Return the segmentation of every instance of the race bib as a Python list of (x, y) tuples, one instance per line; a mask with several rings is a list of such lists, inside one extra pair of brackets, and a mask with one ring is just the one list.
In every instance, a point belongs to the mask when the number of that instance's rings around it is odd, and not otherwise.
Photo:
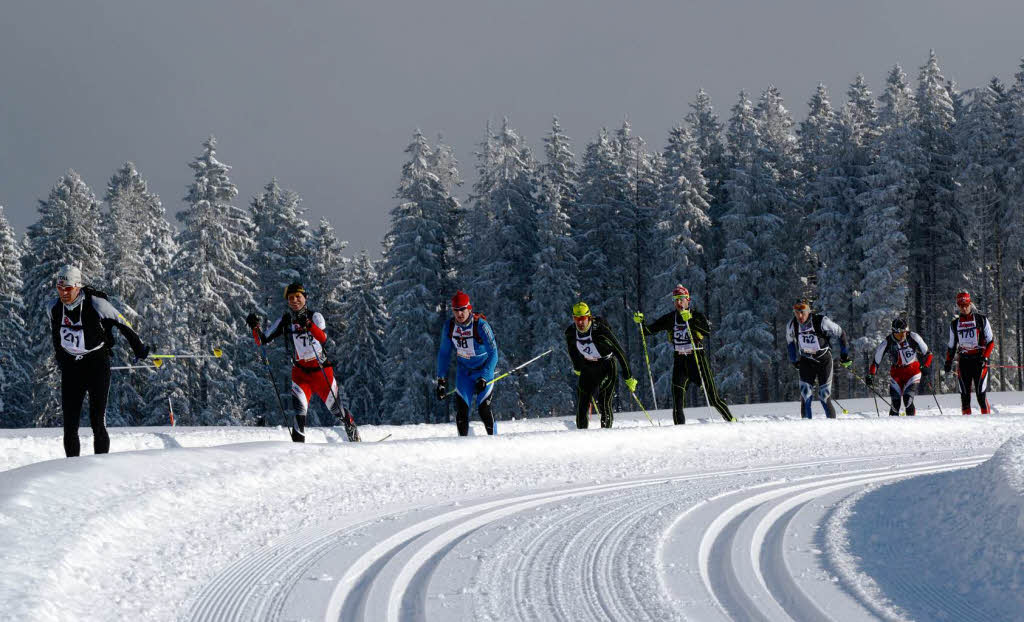
[(452, 335), (452, 341), (458, 357), (465, 359), (473, 358), (476, 354), (475, 349), (475, 341), (473, 337), (473, 326), (471, 322), (468, 326), (455, 325)]
[(694, 349), (686, 323), (682, 324), (675, 324), (673, 332), (673, 341), (674, 349), (676, 353), (688, 355), (692, 353)]
[(911, 364), (917, 360), (917, 353), (907, 342), (897, 343), (898, 366), (906, 366)]
[(66, 352), (73, 355), (81, 355), (90, 352), (85, 348), (84, 331), (82, 325), (74, 326), (63, 325), (60, 329), (60, 337), (61, 345)]
[(812, 354), (817, 353), (821, 348), (818, 338), (812, 327), (805, 330), (802, 326), (798, 335), (799, 344), (801, 352)]
[(973, 319), (969, 321), (959, 321), (957, 326), (958, 340), (958, 349), (963, 352), (976, 350), (979, 347), (978, 334), (976, 323)]
[(577, 349), (588, 361), (597, 361), (601, 359), (601, 356), (591, 338), (580, 338), (578, 335), (576, 342)]
[(292, 326), (293, 331), (292, 335), (295, 351), (296, 358), (303, 361), (308, 361), (319, 360), (322, 349), (321, 345), (313, 336), (310, 332), (304, 331), (297, 323)]

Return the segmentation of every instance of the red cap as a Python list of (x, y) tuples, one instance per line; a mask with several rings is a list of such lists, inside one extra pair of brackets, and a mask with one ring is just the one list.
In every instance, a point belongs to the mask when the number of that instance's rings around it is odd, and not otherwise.
[(672, 296), (685, 296), (689, 297), (690, 294), (687, 288), (680, 284), (677, 284), (673, 290)]
[(962, 291), (956, 294), (956, 302), (957, 306), (970, 305), (971, 303), (971, 298), (969, 293), (965, 291)]
[(467, 307), (472, 309), (469, 296), (460, 290), (451, 298), (451, 305), (453, 309), (457, 309)]

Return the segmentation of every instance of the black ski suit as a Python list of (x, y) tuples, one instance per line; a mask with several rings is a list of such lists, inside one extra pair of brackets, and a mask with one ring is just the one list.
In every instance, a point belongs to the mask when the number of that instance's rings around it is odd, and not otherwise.
[(973, 383), (982, 415), (990, 413), (990, 406), (987, 400), (989, 359), (994, 348), (994, 338), (991, 325), (986, 316), (973, 312), (966, 316), (961, 315), (951, 321), (944, 369), (949, 373), (954, 356), (959, 355), (958, 375), (963, 414), (967, 415), (971, 414), (971, 389)]
[[(683, 321), (681, 311), (674, 310), (658, 318), (650, 325), (640, 325), (646, 335), (667, 331), (669, 341), (674, 347), (672, 385), (673, 407), (673, 419), (675, 424), (685, 424), (684, 408), (687, 388), (690, 382), (701, 384), (707, 393), (706, 398), (726, 421), (735, 421), (727, 405), (718, 393), (710, 366), (705, 338), (711, 334), (711, 325), (706, 316), (698, 311), (691, 311), (692, 317), (687, 321)], [(693, 333), (691, 339), (690, 329)]]
[(592, 399), (596, 402), (597, 409), (601, 415), (601, 428), (611, 428), (613, 423), (612, 401), (616, 384), (617, 372), (616, 359), (622, 367), (628, 379), (632, 377), (628, 362), (622, 349), (607, 323), (601, 317), (594, 317), (588, 330), (581, 334), (574, 324), (568, 327), (565, 332), (568, 353), (573, 365), (574, 370), (578, 375), (576, 419), (578, 429), (587, 429), (589, 424), (588, 411)]
[(85, 287), (71, 306), (64, 305), (59, 299), (51, 305), (49, 312), (52, 338), (56, 361), (61, 373), (61, 394), (64, 434), (63, 441), (66, 457), (80, 456), (79, 420), (85, 396), (89, 395), (89, 418), (94, 437), (94, 454), (109, 453), (110, 440), (105, 424), (105, 412), (111, 377), (110, 364), (114, 339), (112, 330), (115, 326), (127, 339), (137, 359), (146, 357), (149, 351), (124, 317), (113, 307), (104, 294)]

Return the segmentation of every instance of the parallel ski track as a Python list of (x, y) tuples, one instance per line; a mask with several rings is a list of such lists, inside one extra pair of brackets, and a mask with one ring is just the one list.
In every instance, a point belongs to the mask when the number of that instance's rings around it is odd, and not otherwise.
[[(495, 544), (502, 552), (483, 562), (475, 582), (490, 587), (484, 595), (467, 594), (484, 618), (508, 620), (609, 620), (732, 619), (803, 620), (830, 619), (787, 566), (786, 527), (813, 500), (889, 480), (972, 466), (984, 458), (835, 473), (732, 490), (705, 501), (681, 505), (680, 497), (699, 480), (717, 480), (718, 490), (727, 490), (731, 477), (820, 466), (854, 465), (901, 458), (898, 455), (816, 462), (588, 485), (483, 501), (454, 509), (422, 507), (420, 516), (393, 524), (396, 530), (354, 557), (323, 609), (323, 620), (419, 621), (428, 619), (428, 594), (433, 576), (448, 565), (465, 565), (465, 550), (473, 536), (507, 523), (515, 524)], [(215, 621), (278, 620), (289, 616), (285, 609), (289, 594), (316, 563), (358, 540), (364, 530), (378, 535), (384, 515), (356, 524), (322, 525), (257, 551), (233, 564), (200, 592), (188, 614), (190, 620)], [(668, 524), (660, 533), (649, 532), (655, 517)], [(679, 568), (670, 574), (664, 569), (670, 564)]]

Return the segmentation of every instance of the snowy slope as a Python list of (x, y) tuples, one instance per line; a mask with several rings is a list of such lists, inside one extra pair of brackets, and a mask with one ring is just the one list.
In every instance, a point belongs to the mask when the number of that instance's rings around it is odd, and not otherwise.
[[(313, 431), (314, 444), (296, 445), (279, 429), (113, 429), (109, 456), (61, 460), (59, 430), (0, 431), (0, 552), (0, 618), (16, 620), (239, 619), (728, 619), (754, 608), (753, 616), (783, 620), (803, 612), (844, 611), (847, 619), (962, 617), (964, 611), (984, 612), (987, 619), (1013, 619), (1024, 614), (1020, 593), (1024, 482), (1024, 394), (993, 394), (998, 413), (987, 417), (951, 415), (957, 398), (942, 396), (945, 417), (930, 409), (917, 418), (876, 418), (870, 399), (843, 403), (855, 413), (833, 420), (798, 421), (795, 403), (735, 408), (740, 424), (727, 424), (703, 409), (692, 409), (687, 427), (653, 426), (640, 414), (619, 415), (614, 430), (575, 431), (566, 419), (502, 422), (498, 438), (453, 439), (454, 425), (361, 428), (364, 439), (393, 436), (382, 443), (345, 444), (336, 430)], [(906, 575), (885, 570), (910, 562), (928, 564), (907, 587)], [(653, 415), (664, 424), (671, 414), (661, 410)], [(878, 538), (899, 533), (898, 543)], [(953, 591), (957, 599), (933, 595)]]

